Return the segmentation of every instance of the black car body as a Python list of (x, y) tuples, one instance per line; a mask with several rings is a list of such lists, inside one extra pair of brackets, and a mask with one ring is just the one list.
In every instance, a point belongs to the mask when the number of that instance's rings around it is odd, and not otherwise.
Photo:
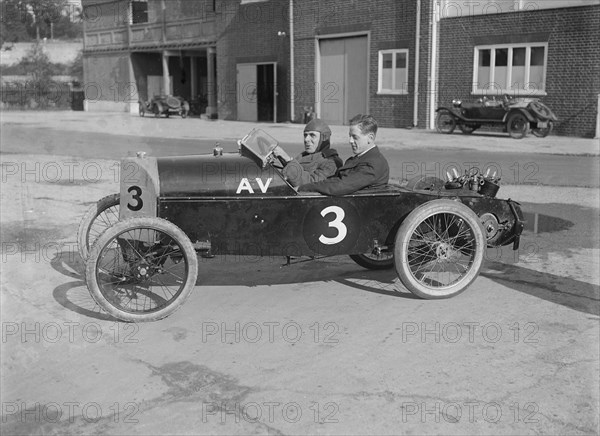
[(170, 95), (156, 95), (147, 102), (141, 101), (138, 102), (139, 108), (139, 115), (144, 117), (146, 113), (153, 113), (157, 117), (164, 115), (167, 117), (174, 114), (185, 118), (188, 116), (190, 109), (190, 105), (184, 98)]
[(530, 129), (535, 136), (544, 137), (550, 133), (557, 118), (553, 112), (544, 104), (537, 99), (525, 98), (513, 99), (505, 95), (502, 100), (490, 99), (484, 97), (475, 103), (464, 103), (459, 100), (454, 100), (451, 107), (441, 106), (437, 110), (436, 128), (441, 133), (452, 133), (457, 125), (465, 135), (471, 133), (484, 125), (492, 125), (501, 126), (514, 138), (519, 139), (524, 137)]
[[(419, 177), (406, 184), (363, 189), (353, 194), (337, 197), (311, 192), (297, 192), (285, 179), (270, 159), (278, 142), (260, 130), (254, 130), (239, 142), (239, 153), (223, 153), (218, 149), (211, 155), (149, 158), (143, 154), (122, 159), (120, 195), (111, 197), (111, 207), (118, 208), (119, 218), (93, 240), (88, 229), (106, 207), (93, 208), (87, 221), (80, 226), (81, 243), (89, 246), (86, 277), (91, 293), (102, 307), (118, 318), (132, 321), (157, 319), (168, 315), (183, 301), (195, 283), (197, 274), (196, 251), (210, 256), (224, 254), (271, 256), (317, 256), (350, 255), (361, 266), (374, 269), (395, 267), (402, 282), (410, 291), (424, 298), (446, 298), (463, 291), (478, 276), (486, 246), (512, 245), (517, 249), (523, 225), (523, 215), (517, 202), (495, 198), (498, 187), (494, 180), (475, 171), (449, 182), (429, 177)], [(184, 285), (155, 301), (149, 297), (149, 291), (136, 290), (166, 271), (165, 263), (183, 269), (176, 276)], [(121, 301), (126, 295), (130, 304), (143, 296), (144, 305), (130, 309)]]

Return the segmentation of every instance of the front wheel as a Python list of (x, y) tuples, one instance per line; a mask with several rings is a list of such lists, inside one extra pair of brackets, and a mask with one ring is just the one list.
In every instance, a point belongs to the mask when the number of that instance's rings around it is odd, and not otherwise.
[(79, 226), (77, 236), (78, 250), (83, 260), (87, 260), (91, 248), (98, 237), (107, 229), (119, 221), (119, 210), (120, 198), (119, 194), (113, 194), (100, 199), (97, 203), (90, 207), (82, 219)]
[(526, 136), (527, 132), (529, 129), (529, 122), (525, 116), (521, 113), (516, 112), (508, 117), (507, 124), (507, 130), (511, 137), (515, 139), (521, 139)]
[(95, 301), (109, 314), (120, 320), (132, 322), (141, 322), (159, 320), (171, 314), (179, 308), (189, 296), (195, 285), (198, 272), (198, 261), (192, 244), (187, 236), (175, 225), (164, 219), (144, 217), (128, 219), (117, 223), (102, 234), (95, 242), (86, 265), (85, 277), (88, 288)]
[(349, 257), (359, 265), (367, 269), (376, 270), (389, 269), (394, 266), (394, 260), (393, 253), (382, 253), (378, 255), (371, 253), (366, 253), (362, 254), (354, 254)]
[[(543, 138), (549, 135), (553, 129), (553, 120), (549, 120), (544, 123), (546, 123), (545, 127), (540, 127), (532, 128), (532, 133), (537, 137)], [(540, 122), (538, 122), (539, 126)]]
[(439, 110), (436, 120), (436, 128), (438, 132), (448, 134), (452, 134), (456, 127), (456, 120), (448, 110)]
[(464, 291), (478, 276), (481, 268), (486, 244), (481, 225), (476, 214), (463, 204), (453, 200), (433, 200), (422, 205), (413, 210), (402, 223), (396, 236), (394, 252), (395, 267), (401, 281), (410, 292), (424, 299), (438, 299), (452, 297)]

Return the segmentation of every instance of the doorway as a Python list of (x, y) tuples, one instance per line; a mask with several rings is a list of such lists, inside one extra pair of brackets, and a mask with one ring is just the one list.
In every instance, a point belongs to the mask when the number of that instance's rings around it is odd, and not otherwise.
[(237, 64), (237, 119), (240, 121), (251, 121), (276, 122), (277, 118), (277, 107), (276, 98), (277, 80), (276, 69), (277, 63), (263, 63)]

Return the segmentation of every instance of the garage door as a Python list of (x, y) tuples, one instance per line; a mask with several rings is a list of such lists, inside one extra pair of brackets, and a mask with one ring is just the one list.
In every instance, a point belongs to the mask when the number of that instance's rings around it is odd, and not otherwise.
[(319, 43), (320, 61), (320, 69), (319, 73), (320, 79), (320, 117), (329, 124), (347, 124), (350, 118), (359, 113), (367, 113), (368, 81), (368, 40), (366, 36), (359, 37), (320, 39)]

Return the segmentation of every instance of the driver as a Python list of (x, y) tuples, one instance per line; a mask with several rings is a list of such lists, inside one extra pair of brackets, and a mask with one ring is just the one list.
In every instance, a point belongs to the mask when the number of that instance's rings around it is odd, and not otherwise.
[(312, 183), (324, 180), (335, 174), (337, 170), (343, 163), (335, 149), (330, 148), (330, 142), (331, 130), (327, 124), (319, 119), (314, 119), (306, 125), (303, 133), (305, 151), (292, 160), (280, 147), (276, 147), (273, 153), (281, 161), (285, 162), (283, 169), (283, 175), (290, 184), (295, 187), (305, 184)]

